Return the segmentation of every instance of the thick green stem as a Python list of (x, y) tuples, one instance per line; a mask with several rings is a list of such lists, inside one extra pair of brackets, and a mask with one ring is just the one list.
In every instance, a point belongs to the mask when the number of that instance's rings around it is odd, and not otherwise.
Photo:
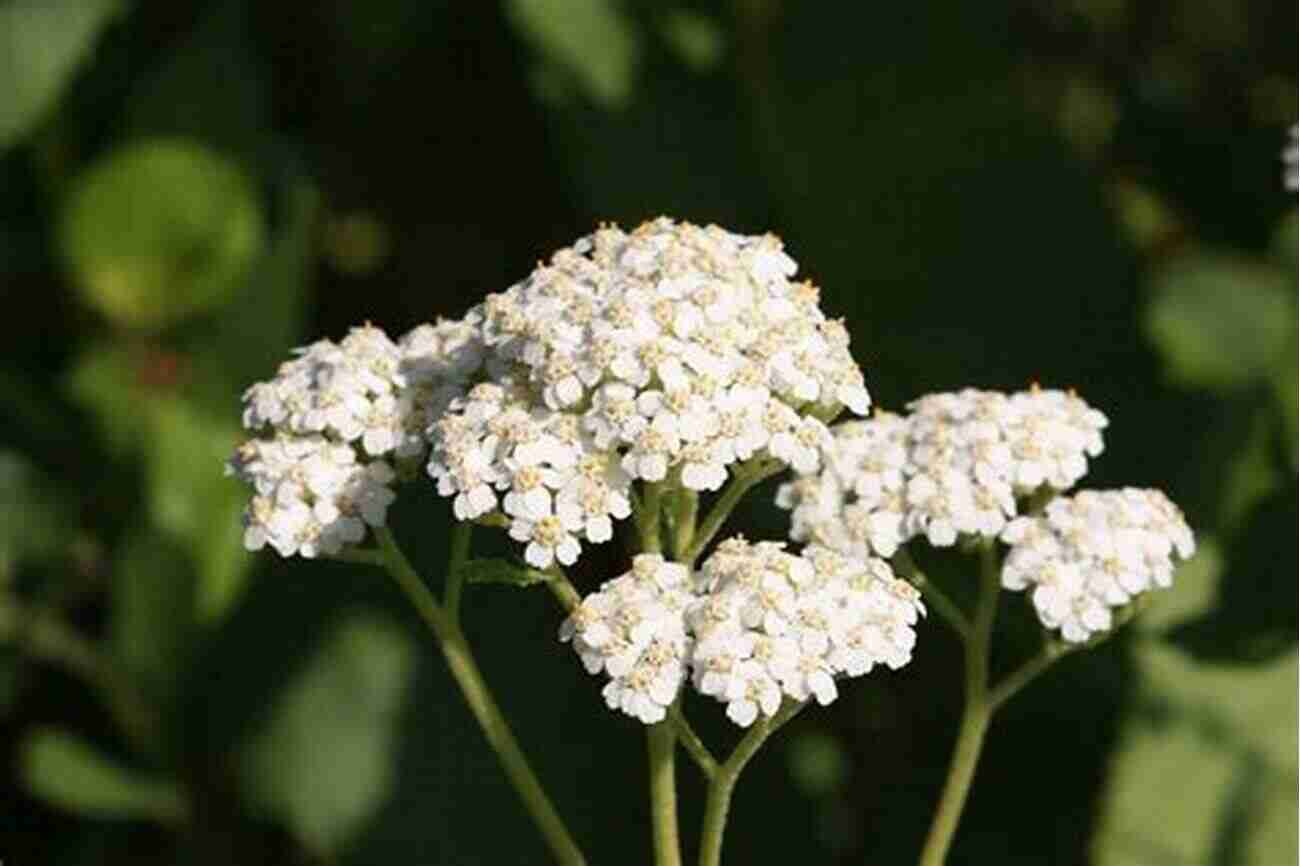
[(638, 508), (634, 513), (638, 531), (639, 553), (660, 553), (662, 549), (661, 534), (663, 487), (663, 482), (643, 482), (644, 490)]
[(647, 750), (649, 769), (649, 789), (652, 824), (652, 836), (655, 866), (681, 866), (680, 844), (678, 826), (674, 760), (677, 737), (677, 730), (670, 719), (647, 727)]
[(989, 665), (992, 633), (997, 611), (1000, 573), (999, 558), (992, 541), (985, 541), (980, 548), (981, 570), (981, 587), (974, 618), (964, 644), (965, 654), (964, 711), (948, 775), (919, 862), (919, 866), (942, 866), (945, 862), (972, 784), (985, 737), (993, 712), (988, 690)]
[(749, 761), (768, 738), (802, 709), (805, 704), (788, 702), (772, 717), (757, 720), (726, 761), (718, 768), (709, 787), (702, 826), (699, 866), (719, 866), (725, 830), (732, 796), (741, 773)]
[(445, 612), (398, 547), (390, 531), (380, 528), (377, 535), (387, 569), (435, 636), (451, 671), (470, 709), (500, 761), (505, 772), (558, 862), (567, 866), (582, 866), (586, 861), (528, 763), (505, 718), (496, 704), (474, 660), (468, 643), (458, 624)]
[(696, 531), (698, 511), (698, 494), (692, 490), (681, 488), (675, 494), (673, 498), (673, 555), (676, 560), (681, 561), (684, 555), (691, 545)]

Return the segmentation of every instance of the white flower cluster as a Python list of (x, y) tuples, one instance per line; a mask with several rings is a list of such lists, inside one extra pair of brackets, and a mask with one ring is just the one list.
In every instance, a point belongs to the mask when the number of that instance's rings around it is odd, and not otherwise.
[(687, 634), (683, 614), (694, 598), (689, 569), (653, 553), (635, 556), (632, 571), (604, 583), (599, 591), (589, 594), (560, 627), (561, 641), (571, 641), (590, 674), (607, 673), (610, 679), (602, 692), (608, 705), (649, 724), (662, 721), (686, 677), (687, 661), (692, 641)]
[(1110, 629), (1112, 622), (1111, 609), (1127, 604), (1136, 596), (1155, 587), (1168, 587), (1172, 581), (1175, 559), (1187, 559), (1194, 551), (1194, 538), (1180, 510), (1159, 491), (1129, 488), (1109, 491), (1084, 491), (1049, 502), (1042, 516), (1015, 518), (1003, 529), (1002, 538), (1011, 546), (1002, 571), (1002, 586), (1017, 591), (1033, 588), (1031, 599), (1044, 626), (1059, 630), (1066, 641), (1083, 642), (1096, 632)]
[(915, 640), (914, 625), (924, 610), (915, 589), (894, 577), (887, 564), (877, 558), (858, 562), (822, 548), (807, 548), (800, 557), (787, 553), (779, 543), (751, 543), (737, 537), (721, 543), (696, 576), (657, 555), (638, 555), (631, 572), (608, 582), (585, 599), (561, 628), (561, 639), (572, 641), (589, 672), (604, 671), (612, 678), (603, 691), (608, 704), (650, 724), (662, 719), (689, 673), (697, 690), (727, 704), (727, 714), (737, 725), (750, 726), (760, 714), (772, 717), (785, 697), (827, 704), (837, 698), (836, 678), (863, 675), (880, 663), (896, 669), (908, 663)]
[(789, 281), (797, 268), (774, 236), (751, 237), (659, 219), (628, 233), (608, 226), (560, 251), (522, 282), (488, 298), (468, 316), (487, 355), (487, 380), (455, 400), (432, 430), (433, 449), (428, 468), (442, 495), (453, 496), (457, 519), (474, 519), (500, 508), (512, 519), (511, 536), (527, 544), (526, 559), (539, 568), (575, 560), (582, 541), (598, 543), (610, 537), (610, 522), (628, 516), (632, 480), (659, 482), (672, 475), (691, 490), (718, 490), (727, 479), (729, 466), (759, 456), (773, 456), (805, 472), (815, 471), (831, 434), (822, 420), (845, 407), (864, 415), (870, 403), (861, 372), (851, 358), (845, 326), (823, 317), (814, 286)]
[(325, 339), (298, 350), (296, 358), (282, 364), (275, 379), (251, 386), (244, 395), (243, 426), (257, 436), (240, 445), (227, 470), (253, 486), (254, 496), (245, 513), (245, 547), (254, 551), (268, 544), (283, 556), (333, 554), (364, 539), (367, 526), (384, 526), (399, 461), (421, 461), (428, 450), (426, 431), (432, 421), (461, 393), (482, 362), (474, 331), (462, 323), (444, 322), (417, 327), (395, 343), (380, 329), (370, 326), (355, 328), (338, 344)]
[(911, 403), (906, 417), (878, 411), (870, 420), (838, 424), (819, 474), (807, 474), (781, 487), (777, 504), (793, 510), (791, 535), (797, 540), (808, 540), (854, 556), (891, 556), (901, 544), (922, 535), (934, 546), (952, 546), (961, 535), (996, 537), (1016, 512), (1016, 499), (1043, 487), (1066, 490), (1087, 472), (1087, 458), (1101, 453), (1106, 417), (1072, 393), (1036, 388), (1010, 395), (973, 389), (930, 395)]

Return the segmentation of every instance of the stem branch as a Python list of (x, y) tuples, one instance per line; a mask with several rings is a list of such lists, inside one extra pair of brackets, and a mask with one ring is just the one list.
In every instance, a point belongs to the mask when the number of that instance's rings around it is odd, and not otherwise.
[(964, 641), (970, 636), (971, 624), (958, 605), (948, 598), (920, 569), (905, 547), (900, 547), (891, 560), (892, 564), (897, 572), (920, 591), (926, 601), (949, 625)]
[(692, 541), (678, 560), (691, 566), (721, 528), (736, 505), (751, 488), (784, 468), (778, 460), (759, 458), (740, 465), (694, 534)]
[(767, 739), (801, 710), (805, 704), (787, 701), (772, 718), (760, 718), (735, 748), (724, 764), (718, 768), (709, 787), (702, 827), (699, 866), (719, 866), (725, 829), (731, 801), (735, 786), (745, 766)]
[(680, 699), (670, 708), (670, 719), (676, 729), (678, 740), (695, 761), (706, 778), (712, 780), (716, 775), (719, 769), (719, 764), (707, 747), (696, 733), (687, 720), (681, 707)]
[(1000, 572), (999, 557), (992, 541), (984, 541), (980, 547), (981, 573), (980, 592), (973, 621), (964, 641), (965, 659), (964, 710), (949, 772), (919, 862), (920, 866), (943, 866), (968, 796), (993, 711), (988, 692), (989, 661), (992, 632), (997, 610)]
[(444, 611), (397, 545), (391, 531), (381, 527), (376, 532), (386, 568), (435, 636), (451, 671), (470, 709), (500, 761), (505, 772), (558, 862), (566, 866), (583, 866), (585, 860), (528, 763), (505, 718), (495, 701), (474, 660), (468, 643), (457, 622)]

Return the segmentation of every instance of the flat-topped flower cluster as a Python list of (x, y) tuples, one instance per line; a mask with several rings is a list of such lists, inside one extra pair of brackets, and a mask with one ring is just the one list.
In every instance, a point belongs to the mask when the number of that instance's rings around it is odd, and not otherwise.
[(1177, 509), (1157, 492), (1080, 493), (1074, 500), (1052, 500), (1046, 520), (1017, 514), (1038, 496), (1068, 490), (1086, 474), (1089, 459), (1102, 453), (1106, 417), (1071, 392), (1035, 388), (1011, 394), (971, 389), (925, 396), (909, 405), (906, 416), (877, 411), (871, 419), (837, 424), (820, 472), (805, 474), (779, 489), (778, 504), (792, 510), (791, 537), (857, 556), (893, 556), (899, 547), (918, 537), (937, 547), (953, 546), (961, 538), (1001, 539), (1012, 546), (1002, 581), (1007, 589), (1020, 590), (1036, 584), (1033, 600), (1043, 624), (1075, 642), (1110, 624), (1110, 611), (1150, 587), (1168, 585), (1173, 558), (1191, 555), (1191, 534)]
[(1112, 627), (1112, 608), (1123, 606), (1150, 589), (1172, 585), (1175, 558), (1187, 559), (1194, 551), (1194, 538), (1180, 511), (1161, 491), (1126, 488), (1103, 491), (1086, 490), (1050, 501), (1041, 516), (1017, 517), (1006, 526), (1001, 537), (1011, 546), (1002, 571), (1002, 586), (1017, 591), (1033, 588), (1032, 600), (1045, 627), (1060, 630), (1064, 640), (1078, 643)]
[[(693, 490), (718, 490), (735, 464), (765, 456), (814, 472), (831, 435), (824, 421), (846, 408), (865, 415), (870, 402), (861, 372), (849, 354), (847, 329), (822, 315), (815, 286), (791, 280), (797, 267), (773, 235), (749, 237), (659, 218), (629, 233), (608, 226), (560, 251), (520, 283), (489, 297), (460, 320), (419, 328), (395, 342), (374, 327), (356, 329), (338, 345), (325, 340), (304, 348), (272, 381), (252, 386), (245, 396), (244, 426), (257, 434), (232, 461), (232, 469), (256, 488), (258, 498), (248, 510), (248, 546), (270, 544), (283, 555), (332, 553), (364, 536), (365, 525), (382, 525), (396, 464), (424, 459), (441, 495), (453, 497), (456, 518), (469, 521), (502, 510), (533, 566), (573, 563), (583, 542), (600, 543), (612, 537), (612, 522), (630, 516), (633, 480), (671, 481)], [(327, 479), (286, 455), (307, 454), (309, 441), (333, 467)]]
[(274, 379), (251, 386), (244, 396), (243, 424), (255, 437), (240, 445), (228, 469), (255, 489), (245, 516), (245, 546), (254, 551), (268, 544), (283, 556), (333, 554), (364, 539), (367, 526), (384, 526), (388, 508), (395, 499), (393, 488), (401, 464), (421, 462), (428, 452), (426, 429), (464, 389), (464, 384), (478, 367), (482, 355), (471, 328), (464, 323), (444, 322), (415, 328), (394, 343), (382, 330), (369, 325), (353, 329), (339, 344), (324, 339), (298, 350), (295, 358), (283, 363)]
[(887, 563), (879, 559), (855, 560), (824, 548), (808, 547), (799, 556), (786, 552), (782, 544), (733, 538), (722, 542), (696, 573), (653, 553), (636, 556), (631, 571), (609, 581), (585, 598), (561, 627), (561, 639), (570, 640), (589, 672), (609, 675), (603, 694), (609, 706), (648, 723), (661, 721), (688, 678), (699, 692), (726, 703), (728, 718), (745, 727), (761, 715), (774, 716), (784, 698), (828, 704), (837, 697), (836, 679), (863, 675), (879, 664), (896, 669), (909, 662), (915, 639), (914, 626), (924, 609), (914, 587), (894, 577)]
[(821, 473), (804, 475), (781, 488), (777, 503), (792, 510), (792, 538), (809, 540), (856, 555), (892, 556), (901, 544), (922, 535), (934, 546), (952, 546), (961, 535), (995, 537), (1016, 513), (1016, 498), (1044, 487), (1066, 490), (1087, 472), (1087, 458), (1101, 454), (1106, 417), (1070, 392), (1038, 389), (1012, 394), (967, 389), (959, 392), (928, 395), (910, 404), (907, 416), (878, 411), (868, 420), (838, 424)]

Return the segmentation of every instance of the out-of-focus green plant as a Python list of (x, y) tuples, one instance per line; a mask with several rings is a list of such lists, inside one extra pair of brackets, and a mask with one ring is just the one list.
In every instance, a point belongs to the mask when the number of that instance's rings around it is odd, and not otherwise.
[(5, 99), (0, 104), (0, 153), (13, 144), (52, 114), (62, 92), (77, 71), (87, 60), (101, 31), (123, 10), (122, 0), (7, 0), (0, 8), (0, 81), (5, 82)]

